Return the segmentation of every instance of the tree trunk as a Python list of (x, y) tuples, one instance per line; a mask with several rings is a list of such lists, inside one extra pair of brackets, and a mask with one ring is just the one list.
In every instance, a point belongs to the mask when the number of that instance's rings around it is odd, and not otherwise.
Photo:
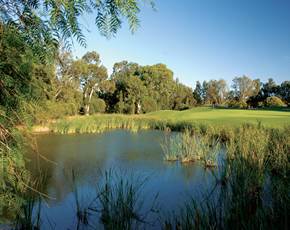
[(139, 114), (141, 113), (141, 104), (139, 100), (137, 103), (136, 113)]
[(87, 104), (85, 106), (85, 115), (89, 115), (90, 110), (90, 106), (91, 100), (95, 87), (97, 84), (95, 84), (91, 89), (88, 100)]

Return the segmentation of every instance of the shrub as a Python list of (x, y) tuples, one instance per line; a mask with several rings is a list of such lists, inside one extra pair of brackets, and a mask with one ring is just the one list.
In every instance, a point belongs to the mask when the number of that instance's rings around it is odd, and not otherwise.
[(266, 106), (271, 107), (282, 107), (286, 106), (284, 102), (278, 97), (274, 96), (269, 96), (271, 97), (267, 97), (266, 100)]
[(232, 100), (227, 103), (227, 104), (229, 108), (238, 108), (243, 109), (247, 108), (247, 103), (243, 101), (240, 101)]
[(142, 110), (145, 114), (146, 113), (158, 110), (158, 106), (157, 105), (156, 100), (150, 97), (145, 97), (143, 101), (142, 102)]
[(99, 98), (95, 98), (97, 99), (92, 100), (90, 107), (90, 114), (99, 113), (104, 113), (106, 110), (106, 104), (104, 100)]

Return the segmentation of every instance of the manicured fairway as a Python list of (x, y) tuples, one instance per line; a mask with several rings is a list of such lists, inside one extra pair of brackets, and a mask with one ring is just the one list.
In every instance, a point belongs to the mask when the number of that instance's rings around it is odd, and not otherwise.
[(188, 110), (180, 111), (164, 110), (150, 113), (145, 115), (145, 117), (153, 117), (157, 119), (163, 119), (167, 120), (171, 122), (181, 122), (206, 123), (216, 125), (229, 125), (234, 126), (239, 125), (245, 123), (255, 123), (260, 122), (264, 125), (268, 127), (280, 127), (286, 125), (290, 125), (290, 111), (282, 111), (260, 110), (250, 110), (228, 109), (214, 109), (207, 107), (199, 107)]

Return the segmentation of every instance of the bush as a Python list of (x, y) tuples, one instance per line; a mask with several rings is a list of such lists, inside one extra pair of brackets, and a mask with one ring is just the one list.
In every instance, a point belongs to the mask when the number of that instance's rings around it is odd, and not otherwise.
[(142, 112), (146, 113), (151, 112), (158, 110), (158, 106), (157, 105), (156, 100), (154, 100), (154, 99), (150, 97), (146, 97), (142, 102)]
[(270, 96), (272, 97), (267, 97), (266, 100), (266, 106), (271, 107), (282, 107), (286, 106), (284, 102), (278, 97), (274, 96)]
[(97, 113), (104, 113), (106, 110), (106, 104), (104, 100), (99, 98), (95, 98), (97, 99), (93, 99), (91, 102), (90, 109), (90, 114)]
[(229, 108), (235, 108), (246, 109), (247, 107), (248, 106), (246, 102), (242, 101), (240, 101), (232, 100), (227, 103), (227, 104)]

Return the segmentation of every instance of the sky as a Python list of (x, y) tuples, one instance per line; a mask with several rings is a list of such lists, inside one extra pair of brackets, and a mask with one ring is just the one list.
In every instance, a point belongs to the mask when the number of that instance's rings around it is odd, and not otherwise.
[(278, 83), (290, 79), (290, 0), (155, 0), (156, 10), (152, 10), (149, 5), (142, 4), (140, 15), (141, 24), (136, 33), (131, 34), (125, 21), (122, 27), (114, 38), (108, 39), (101, 36), (94, 23), (94, 16), (90, 15), (82, 19), (82, 26), (87, 42), (87, 48), (82, 47), (75, 43), (73, 50), (74, 56), (80, 57), (87, 51), (96, 51), (100, 54), (102, 62), (111, 74), (114, 63), (124, 60), (135, 62), (141, 65), (150, 65), (158, 63), (163, 63), (174, 72), (174, 77), (179, 79), (183, 84), (194, 87), (197, 80), (201, 81), (206, 80), (224, 78), (230, 85), (233, 77), (246, 75), (254, 79), (258, 78), (264, 81), (271, 77)]

